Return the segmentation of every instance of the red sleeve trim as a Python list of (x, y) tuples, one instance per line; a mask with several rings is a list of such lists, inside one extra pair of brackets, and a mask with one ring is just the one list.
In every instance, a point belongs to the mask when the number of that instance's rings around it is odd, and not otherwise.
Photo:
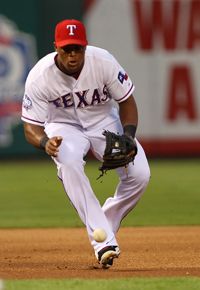
[(41, 122), (30, 118), (24, 117), (23, 114), (21, 119), (25, 121), (25, 120), (29, 121), (42, 125), (44, 125), (45, 122)]
[(120, 102), (124, 99), (129, 95), (133, 88), (133, 83), (131, 87), (129, 90), (126, 94), (125, 96), (124, 96), (118, 100), (115, 101)]

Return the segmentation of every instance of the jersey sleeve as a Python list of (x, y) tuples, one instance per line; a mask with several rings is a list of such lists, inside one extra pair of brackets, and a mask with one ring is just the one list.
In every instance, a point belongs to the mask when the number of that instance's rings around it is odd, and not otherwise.
[(21, 119), (26, 122), (41, 126), (44, 126), (47, 116), (48, 102), (35, 83), (30, 83), (25, 85), (25, 92), (23, 97), (22, 108), (22, 115)]
[(105, 72), (106, 78), (105, 82), (108, 90), (113, 99), (119, 103), (125, 101), (133, 92), (135, 88), (134, 84), (133, 83), (126, 72), (125, 71), (113, 56), (111, 56), (112, 62), (112, 64), (106, 64), (107, 68), (105, 68)]

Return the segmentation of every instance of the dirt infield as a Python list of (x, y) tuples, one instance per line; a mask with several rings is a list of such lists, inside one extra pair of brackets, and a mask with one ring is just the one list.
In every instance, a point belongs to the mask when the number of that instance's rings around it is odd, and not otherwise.
[(200, 226), (192, 227), (157, 227), (121, 228), (118, 234), (118, 239), (121, 250), (120, 258), (115, 260), (113, 267), (108, 270), (100, 269), (97, 263), (87, 237), (85, 229), (26, 229), (0, 230), (0, 278), (6, 279), (15, 278), (19, 279), (42, 278), (107, 278), (133, 277), (184, 276), (200, 276)]

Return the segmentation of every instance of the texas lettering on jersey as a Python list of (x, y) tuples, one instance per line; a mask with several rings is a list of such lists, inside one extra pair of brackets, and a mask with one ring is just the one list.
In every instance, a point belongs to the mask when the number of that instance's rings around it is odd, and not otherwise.
[[(106, 86), (104, 86), (103, 91), (103, 95), (101, 94), (99, 89), (97, 88), (93, 90), (92, 94), (91, 94), (91, 90), (85, 90), (81, 92), (74, 92), (74, 94), (70, 93), (69, 93), (58, 98), (52, 101), (49, 102), (52, 103), (58, 108), (59, 107), (67, 108), (71, 107), (75, 105), (74, 100), (74, 96), (76, 96), (78, 100), (78, 102), (76, 106), (76, 108), (82, 108), (99, 104), (107, 102), (111, 97), (108, 92), (106, 88)], [(91, 101), (87, 100), (87, 95), (90, 93), (91, 95), (90, 100)]]

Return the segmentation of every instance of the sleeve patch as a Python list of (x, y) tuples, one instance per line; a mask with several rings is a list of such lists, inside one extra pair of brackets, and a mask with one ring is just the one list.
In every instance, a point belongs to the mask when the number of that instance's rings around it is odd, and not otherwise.
[(118, 75), (118, 79), (122, 85), (125, 79), (125, 82), (128, 78), (128, 76), (124, 71), (124, 73), (120, 71), (119, 71)]
[(32, 105), (32, 102), (30, 98), (26, 95), (25, 95), (23, 99), (23, 107), (27, 110), (31, 109)]

